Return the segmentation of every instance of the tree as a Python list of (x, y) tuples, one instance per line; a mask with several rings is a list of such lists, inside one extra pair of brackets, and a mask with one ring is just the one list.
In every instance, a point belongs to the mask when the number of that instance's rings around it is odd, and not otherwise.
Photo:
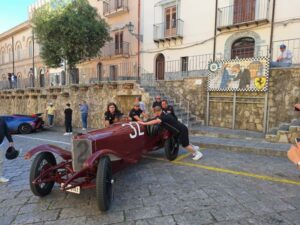
[(41, 50), (40, 55), (46, 65), (50, 67), (56, 68), (61, 66), (63, 62), (67, 61), (69, 69), (74, 69), (78, 63), (95, 57), (99, 55), (101, 47), (103, 47), (106, 41), (110, 40), (108, 23), (98, 15), (97, 10), (90, 5), (87, 0), (52, 0), (40, 8), (35, 11), (32, 18), (33, 30), (38, 43), (41, 45)]

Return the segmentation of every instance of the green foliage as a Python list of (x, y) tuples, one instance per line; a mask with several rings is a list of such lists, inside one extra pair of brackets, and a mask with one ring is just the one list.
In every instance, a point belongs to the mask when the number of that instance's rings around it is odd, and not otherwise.
[(34, 12), (32, 20), (34, 32), (38, 43), (42, 46), (40, 54), (46, 65), (50, 67), (60, 67), (63, 60), (67, 60), (68, 64), (73, 69), (77, 63), (96, 57), (99, 54), (100, 48), (104, 46), (105, 42), (110, 40), (108, 24), (99, 16), (96, 9), (89, 5), (88, 0), (52, 0), (50, 3), (38, 9)]

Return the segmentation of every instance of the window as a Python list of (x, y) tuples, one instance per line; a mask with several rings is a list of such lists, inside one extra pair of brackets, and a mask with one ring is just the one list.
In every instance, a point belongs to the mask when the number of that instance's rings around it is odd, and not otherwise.
[(253, 38), (248, 37), (244, 37), (237, 40), (232, 44), (231, 55), (231, 59), (240, 58), (249, 58), (254, 57), (255, 46), (255, 42)]
[(116, 55), (124, 53), (123, 52), (123, 31), (115, 33), (115, 53)]
[(113, 80), (117, 80), (117, 65), (111, 65), (110, 68), (110, 79)]
[(8, 49), (8, 56), (9, 58), (8, 57), (9, 62), (12, 62), (12, 50), (10, 46)]
[(5, 58), (4, 49), (1, 53), (1, 63), (4, 64), (5, 62)]
[(33, 56), (33, 42), (30, 40), (28, 44), (29, 48), (29, 57), (32, 58)]
[(16, 50), (16, 57), (17, 55), (16, 59), (19, 60), (21, 59), (21, 46), (19, 45), (17, 45)]
[(177, 17), (177, 13), (176, 6), (172, 6), (165, 9), (165, 35), (167, 36), (171, 36), (175, 34), (176, 34), (177, 20), (176, 22)]
[(233, 23), (236, 24), (251, 21), (255, 20), (255, 12), (256, 0), (234, 0), (234, 8)]
[(123, 7), (123, 0), (115, 0), (116, 5), (115, 3), (116, 6), (116, 9), (119, 9)]
[(188, 57), (181, 57), (181, 71), (183, 72), (187, 72), (188, 70)]

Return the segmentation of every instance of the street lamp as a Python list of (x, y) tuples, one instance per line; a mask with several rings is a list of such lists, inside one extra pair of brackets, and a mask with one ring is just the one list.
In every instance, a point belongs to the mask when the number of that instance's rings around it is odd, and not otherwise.
[(129, 23), (124, 26), (127, 27), (127, 28), (131, 35), (135, 36), (136, 38), (142, 42), (143, 40), (143, 35), (137, 34), (133, 32), (134, 30), (134, 24), (130, 21)]

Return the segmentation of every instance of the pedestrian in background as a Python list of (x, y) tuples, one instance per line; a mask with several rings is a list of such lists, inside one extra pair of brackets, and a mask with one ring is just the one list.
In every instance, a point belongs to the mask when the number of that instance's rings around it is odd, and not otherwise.
[[(6, 137), (9, 142), (9, 146), (12, 147), (14, 146), (14, 143), (12, 138), (8, 131), (8, 128), (6, 123), (4, 119), (2, 118), (0, 118), (0, 148), (3, 143), (4, 138)], [(9, 181), (10, 180), (4, 177), (3, 176), (3, 172), (2, 172), (4, 160), (4, 151), (0, 149), (0, 183), (5, 183)]]
[(49, 105), (46, 110), (46, 115), (48, 119), (48, 123), (49, 127), (53, 127), (54, 120), (55, 110), (56, 110), (54, 106), (53, 107), (53, 103), (49, 103)]
[(85, 102), (83, 99), (82, 104), (79, 104), (81, 116), (82, 124), (82, 130), (86, 130), (87, 128), (87, 123), (89, 108), (86, 102), (86, 101)]
[(145, 114), (146, 112), (146, 108), (145, 104), (142, 100), (142, 98), (143, 97), (139, 96), (135, 98), (135, 103), (134, 101), (135, 105), (137, 102), (139, 105), (140, 110), (142, 110)]
[(65, 131), (64, 135), (72, 135), (72, 116), (73, 110), (71, 108), (69, 102), (68, 104), (67, 102), (66, 107), (64, 111), (65, 117), (65, 123), (66, 133)]
[(12, 86), (12, 74), (10, 73), (8, 73), (8, 77), (9, 87), (11, 90)]

